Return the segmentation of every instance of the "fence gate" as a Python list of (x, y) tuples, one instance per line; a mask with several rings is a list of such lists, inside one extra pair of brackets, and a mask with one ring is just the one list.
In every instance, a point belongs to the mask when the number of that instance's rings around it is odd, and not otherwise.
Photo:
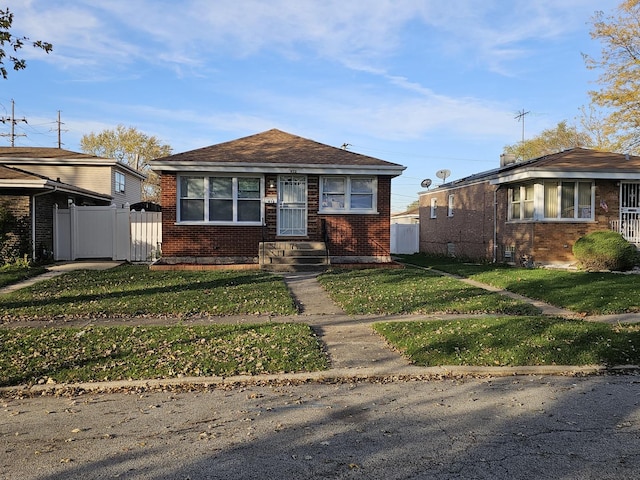
[(402, 254), (411, 254), (419, 252), (419, 224), (391, 224), (390, 243), (391, 253)]
[(161, 212), (140, 212), (130, 211), (128, 207), (118, 208), (114, 205), (110, 206), (77, 206), (71, 205), (69, 209), (59, 209), (54, 206), (54, 260), (70, 260), (96, 258), (109, 258), (113, 260), (142, 261), (150, 261), (159, 255), (159, 248), (161, 241)]
[(160, 250), (162, 239), (162, 212), (156, 212), (130, 211), (130, 261), (139, 262), (145, 262), (154, 260), (160, 257)]

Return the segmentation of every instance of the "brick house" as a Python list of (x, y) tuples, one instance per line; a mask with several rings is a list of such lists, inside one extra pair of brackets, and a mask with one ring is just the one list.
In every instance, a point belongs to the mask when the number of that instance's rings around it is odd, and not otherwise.
[(588, 233), (599, 230), (612, 229), (621, 233), (628, 240), (640, 246), (640, 157), (576, 148), (521, 162), (517, 162), (502, 155), (500, 167), (439, 186), (432, 190), (420, 192), (420, 252), (512, 263), (517, 263), (526, 258), (540, 264), (568, 264), (576, 262), (571, 250), (576, 240)]
[(319, 244), (331, 263), (390, 263), (390, 199), (391, 179), (401, 174), (405, 167), (272, 129), (262, 133), (154, 160), (150, 166), (161, 175), (163, 223), (162, 263), (182, 264), (266, 264), (274, 261), (264, 247), (278, 250), (302, 248), (312, 243)]

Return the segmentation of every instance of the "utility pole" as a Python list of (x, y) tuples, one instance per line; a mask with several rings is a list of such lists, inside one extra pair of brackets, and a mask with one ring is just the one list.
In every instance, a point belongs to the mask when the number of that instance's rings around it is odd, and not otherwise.
[(15, 118), (15, 103), (13, 99), (11, 100), (12, 106), (11, 117), (5, 117), (7, 116), (0, 117), (0, 121), (4, 124), (7, 122), (9, 122), (11, 126), (11, 134), (0, 134), (0, 136), (4, 137), (9, 136), (11, 140), (11, 147), (15, 147), (15, 137), (20, 136), (26, 136), (26, 134), (15, 134), (15, 126), (18, 122), (22, 122), (27, 123), (26, 118), (18, 119)]
[(515, 118), (519, 121), (522, 120), (522, 142), (524, 145), (525, 135), (525, 117), (526, 115), (532, 113), (529, 111), (525, 111), (523, 108), (522, 111), (519, 111)]
[(58, 111), (57, 127), (58, 141), (58, 148), (60, 149), (62, 148), (61, 135), (61, 127), (63, 124), (61, 121), (61, 112), (59, 109)]

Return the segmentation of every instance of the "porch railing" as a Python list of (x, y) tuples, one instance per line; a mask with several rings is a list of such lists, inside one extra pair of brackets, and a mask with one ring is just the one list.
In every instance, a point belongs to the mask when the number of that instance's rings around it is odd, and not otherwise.
[(610, 226), (611, 230), (619, 233), (628, 241), (637, 245), (640, 245), (640, 219), (636, 219), (634, 220), (610, 220)]

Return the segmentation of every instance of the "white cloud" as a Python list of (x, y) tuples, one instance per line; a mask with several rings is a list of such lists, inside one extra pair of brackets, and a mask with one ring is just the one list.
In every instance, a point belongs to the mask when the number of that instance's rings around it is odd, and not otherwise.
[(104, 68), (132, 62), (163, 62), (191, 67), (201, 65), (211, 58), (251, 55), (261, 51), (273, 51), (290, 58), (312, 55), (363, 69), (385, 68), (382, 61), (401, 48), (412, 48), (402, 44), (403, 31), (414, 21), (440, 34), (439, 48), (453, 55), (471, 55), (478, 62), (495, 71), (508, 72), (507, 63), (529, 53), (521, 43), (526, 40), (552, 38), (577, 28), (583, 28), (589, 14), (601, 7), (596, 0), (557, 0), (469, 1), (414, 0), (410, 1), (378, 0), (366, 3), (359, 0), (269, 0), (241, 0), (231, 1), (185, 0), (178, 3), (167, 0), (113, 0), (98, 3), (87, 0), (68, 2), (51, 2), (44, 0), (10, 0), (9, 5), (16, 14), (16, 26), (34, 38), (41, 38), (54, 43), (55, 63), (61, 66), (100, 65)]

